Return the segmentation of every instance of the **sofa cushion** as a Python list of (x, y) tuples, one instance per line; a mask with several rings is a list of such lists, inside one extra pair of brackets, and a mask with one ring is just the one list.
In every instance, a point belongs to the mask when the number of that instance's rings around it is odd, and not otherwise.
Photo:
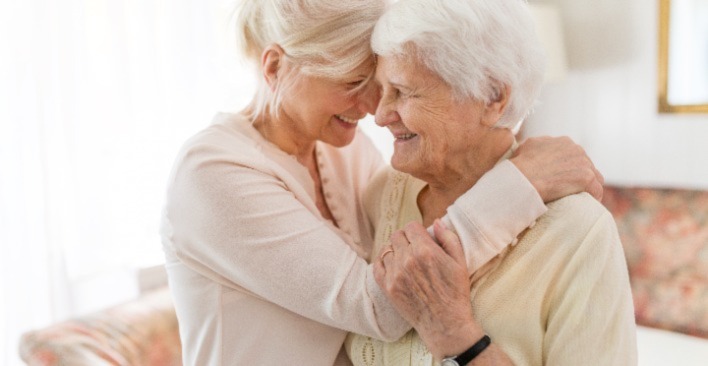
[(606, 187), (603, 202), (614, 216), (625, 251), (629, 269), (637, 322), (639, 324), (708, 338), (708, 191), (668, 189), (617, 187)]
[(98, 365), (160, 365), (164, 366), (181, 365), (181, 349), (176, 315), (169, 291), (165, 288), (151, 293), (129, 302), (94, 314), (72, 319), (38, 330), (31, 331), (24, 334), (20, 342), (20, 356), (29, 366), (70, 365)]

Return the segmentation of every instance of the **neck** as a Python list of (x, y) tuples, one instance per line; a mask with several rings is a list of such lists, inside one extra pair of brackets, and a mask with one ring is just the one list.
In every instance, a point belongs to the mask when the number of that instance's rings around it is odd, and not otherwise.
[(266, 112), (254, 118), (253, 126), (264, 138), (275, 145), (281, 150), (286, 153), (292, 155), (303, 165), (309, 168), (315, 165), (314, 159), (315, 145), (316, 141), (310, 139), (297, 132), (293, 127), (294, 125), (292, 121), (272, 117)]
[(463, 194), (473, 187), (476, 183), (487, 171), (491, 170), (511, 147), (513, 142), (513, 134), (508, 130), (500, 129), (491, 137), (486, 139), (484, 144), (470, 151), (470, 159), (462, 159), (459, 164), (452, 164), (441, 173), (422, 177), (428, 184), (421, 192), (418, 197), (418, 206), (422, 214), (424, 226), (429, 226), (437, 218), (443, 217), (447, 209)]

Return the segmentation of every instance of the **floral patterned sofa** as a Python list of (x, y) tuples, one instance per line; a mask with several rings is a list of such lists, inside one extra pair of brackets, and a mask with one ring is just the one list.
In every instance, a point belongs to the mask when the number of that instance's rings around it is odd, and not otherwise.
[(704, 338), (708, 338), (708, 191), (671, 189), (614, 187), (606, 187), (603, 203), (615, 217), (628, 264), (634, 301), (637, 324)]
[(606, 187), (603, 203), (614, 215), (626, 254), (634, 300), (637, 324), (638, 360), (640, 366), (678, 365), (685, 366), (708, 366), (708, 278), (708, 191), (695, 190), (630, 187)]
[[(607, 186), (602, 203), (614, 214), (626, 253), (634, 297), (637, 321), (640, 326), (639, 339), (639, 365), (660, 364), (703, 365), (708, 355), (708, 327), (708, 191), (644, 188), (611, 187)], [(30, 366), (70, 365), (74, 366), (95, 365), (131, 365), (140, 366), (157, 365), (164, 366), (181, 365), (180, 355), (181, 351), (176, 318), (169, 291), (162, 289), (133, 301), (90, 315), (55, 324), (46, 328), (25, 333), (20, 343), (20, 356)], [(700, 360), (695, 363), (677, 361), (684, 355)], [(656, 331), (657, 327), (671, 332)]]
[(150, 366), (181, 366), (181, 349), (177, 321), (170, 293), (166, 287), (143, 295), (138, 299), (95, 313), (61, 322), (42, 329), (27, 332), (22, 337), (19, 348), (21, 358), (30, 366)]

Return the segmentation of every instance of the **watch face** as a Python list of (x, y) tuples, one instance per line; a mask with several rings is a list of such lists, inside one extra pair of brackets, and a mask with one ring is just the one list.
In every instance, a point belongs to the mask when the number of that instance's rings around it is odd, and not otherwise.
[(441, 366), (461, 366), (452, 358), (446, 358), (442, 360)]

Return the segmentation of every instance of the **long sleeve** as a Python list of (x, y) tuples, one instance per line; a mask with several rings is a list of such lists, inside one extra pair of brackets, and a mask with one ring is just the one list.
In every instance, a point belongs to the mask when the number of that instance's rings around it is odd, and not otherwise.
[(382, 339), (396, 339), (411, 328), (387, 300), (374, 280), (372, 268), (340, 236), (336, 227), (322, 218), (310, 198), (307, 186), (293, 172), (269, 161), (256, 150), (244, 148), (250, 143), (247, 139), (237, 140), (212, 131), (212, 135), (199, 139), (184, 151), (171, 180), (163, 232), (166, 251), (172, 251), (179, 260), (194, 271), (225, 287), (247, 292), (316, 322)]
[[(515, 244), (520, 233), (534, 224), (535, 220), (545, 213), (547, 209), (537, 191), (520, 171), (508, 160), (504, 160), (489, 171), (468, 191), (456, 200), (454, 204), (448, 208), (446, 216), (442, 218), (443, 223), (457, 233), (463, 246), (470, 274), (475, 272), (509, 245)], [(432, 227), (428, 230), (432, 235)]]
[(548, 315), (546, 332), (543, 345), (544, 365), (637, 365), (634, 314), (626, 262), (615, 224), (610, 213), (605, 210), (590, 228), (577, 250), (570, 255), (549, 292), (548, 306), (551, 310)]

